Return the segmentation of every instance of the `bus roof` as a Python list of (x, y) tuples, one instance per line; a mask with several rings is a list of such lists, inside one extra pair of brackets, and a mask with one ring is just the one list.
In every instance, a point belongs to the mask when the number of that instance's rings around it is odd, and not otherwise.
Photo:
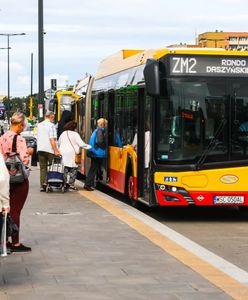
[(147, 59), (155, 59), (157, 60), (164, 56), (168, 54), (181, 54), (214, 55), (242, 56), (248, 56), (248, 51), (230, 51), (220, 48), (184, 48), (178, 47), (179, 48), (170, 47), (167, 48), (156, 49), (144, 50), (137, 50), (125, 49), (113, 54), (101, 61), (95, 77), (95, 79), (99, 79), (119, 72), (127, 69), (141, 65), (146, 63)]
[(91, 77), (91, 75), (88, 76), (78, 81), (74, 87), (73, 92), (76, 93), (82, 89), (82, 88), (88, 84)]

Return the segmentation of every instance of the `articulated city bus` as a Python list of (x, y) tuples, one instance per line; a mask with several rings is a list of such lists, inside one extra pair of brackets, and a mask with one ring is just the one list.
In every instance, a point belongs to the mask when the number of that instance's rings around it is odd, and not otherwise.
[[(95, 128), (97, 119), (104, 116), (108, 121), (107, 139), (108, 155), (105, 162), (102, 183), (128, 196), (134, 205), (140, 201), (150, 206), (182, 206), (193, 205), (224, 206), (239, 206), (245, 210), (248, 206), (248, 148), (248, 52), (235, 52), (215, 49), (179, 48), (167, 48), (156, 50), (123, 50), (101, 62), (95, 78), (89, 78), (84, 90), (84, 112), (81, 108), (79, 115), (85, 115), (83, 124), (90, 124), (84, 137), (87, 141), (91, 131)], [(81, 172), (86, 176), (88, 168), (87, 158), (83, 157)]]

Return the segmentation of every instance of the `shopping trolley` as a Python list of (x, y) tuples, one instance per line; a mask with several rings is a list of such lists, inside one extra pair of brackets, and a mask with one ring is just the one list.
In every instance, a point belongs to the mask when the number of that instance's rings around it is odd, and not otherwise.
[(61, 156), (55, 156), (52, 161), (52, 164), (49, 166), (47, 175), (47, 179), (46, 192), (60, 191), (63, 193), (64, 193), (66, 189), (65, 184), (64, 171), (64, 167), (63, 163), (62, 158)]

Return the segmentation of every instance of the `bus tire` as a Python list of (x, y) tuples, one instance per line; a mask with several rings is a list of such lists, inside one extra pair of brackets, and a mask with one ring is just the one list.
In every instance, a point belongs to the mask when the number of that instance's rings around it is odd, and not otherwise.
[(127, 185), (126, 183), (127, 189), (127, 193), (126, 193), (130, 202), (130, 203), (133, 207), (138, 208), (139, 204), (139, 202), (138, 201), (134, 199), (134, 179), (131, 171), (129, 174), (128, 172), (127, 181)]

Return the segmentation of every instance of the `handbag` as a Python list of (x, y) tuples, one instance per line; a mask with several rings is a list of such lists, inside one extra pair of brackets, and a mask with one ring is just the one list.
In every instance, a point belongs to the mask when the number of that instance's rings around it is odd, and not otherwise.
[(12, 151), (11, 153), (7, 153), (7, 156), (5, 160), (5, 163), (10, 176), (10, 183), (20, 183), (24, 182), (24, 180), (28, 178), (28, 170), (25, 166), (21, 160), (19, 155), (17, 152), (16, 141), (17, 143), (17, 135), (15, 135), (13, 139), (12, 147)]
[(75, 154), (75, 163), (77, 164), (81, 164), (81, 153), (77, 154)]
[(81, 164), (81, 153), (79, 153), (77, 154), (73, 145), (69, 137), (68, 130), (67, 132), (67, 136), (73, 149), (75, 153), (74, 163), (75, 162), (77, 164)]

